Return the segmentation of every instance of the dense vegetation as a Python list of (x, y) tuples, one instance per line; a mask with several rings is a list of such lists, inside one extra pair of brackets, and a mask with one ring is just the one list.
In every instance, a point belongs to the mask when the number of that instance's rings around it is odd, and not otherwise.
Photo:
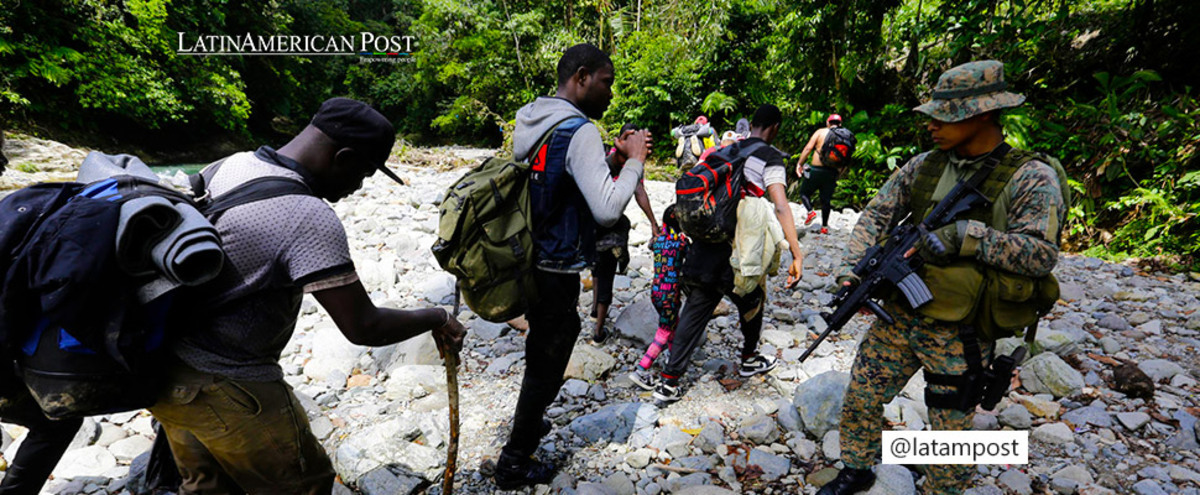
[[(774, 0), (584, 0), (579, 2), (511, 0), (272, 0), (264, 3), (217, 0), (53, 0), (5, 1), (0, 6), (0, 117), (15, 127), (72, 141), (102, 140), (153, 150), (214, 150), (214, 143), (274, 141), (296, 129), (325, 97), (347, 94), (373, 102), (394, 119), (404, 138), (417, 144), (500, 144), (518, 106), (553, 89), (553, 68), (562, 49), (580, 41), (594, 42), (612, 54), (618, 75), (615, 99), (603, 123), (609, 129), (631, 121), (665, 136), (669, 129), (704, 113), (722, 129), (766, 101), (780, 105), (788, 119), (778, 146), (795, 154), (829, 111), (842, 113), (860, 137), (859, 162), (837, 193), (841, 205), (862, 206), (895, 166), (929, 145), (920, 118), (908, 110), (922, 99), (943, 69), (975, 58), (1004, 60), (1014, 88), (1028, 96), (1028, 105), (1005, 116), (1013, 143), (1057, 156), (1071, 172), (1077, 199), (1071, 210), (1070, 248), (1108, 256), (1156, 256), (1170, 264), (1200, 264), (1200, 171), (1194, 152), (1200, 140), (1200, 105), (1196, 93), (1200, 70), (1187, 53), (1200, 45), (1200, 2), (1189, 0), (855, 0), (832, 2)], [(177, 34), (403, 34), (416, 39), (411, 63), (363, 63), (356, 57), (201, 57), (176, 55)], [(665, 157), (673, 147), (663, 139), (655, 151)]]

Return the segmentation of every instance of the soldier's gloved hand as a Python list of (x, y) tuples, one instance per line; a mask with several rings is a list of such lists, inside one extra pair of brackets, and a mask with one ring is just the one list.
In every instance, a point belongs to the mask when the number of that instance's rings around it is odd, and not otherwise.
[(943, 226), (928, 233), (918, 246), (919, 253), (926, 262), (936, 265), (945, 265), (950, 263), (960, 256), (962, 241), (966, 236), (968, 221), (960, 220), (955, 223)]
[(837, 277), (835, 284), (829, 285), (826, 288), (827, 292), (832, 293), (836, 293), (844, 287), (852, 287), (858, 285), (861, 281), (859, 277), (851, 273), (851, 274), (842, 275)]

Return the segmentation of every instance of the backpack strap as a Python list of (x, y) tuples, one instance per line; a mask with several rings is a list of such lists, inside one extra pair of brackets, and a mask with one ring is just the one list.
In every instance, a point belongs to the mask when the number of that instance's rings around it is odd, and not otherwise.
[(199, 172), (188, 176), (189, 183), (191, 187), (193, 197), (197, 204), (204, 204), (212, 199), (208, 195), (208, 185), (227, 158), (223, 158), (207, 166)]
[[(564, 145), (559, 138), (566, 137), (573, 137), (574, 133), (590, 120), (585, 117), (576, 115), (561, 120), (543, 134), (535, 146), (531, 149), (532, 155), (526, 157), (525, 161), (529, 163), (533, 172), (543, 172), (549, 155), (552, 159), (555, 155), (562, 154), (564, 166), (566, 153), (570, 143), (569, 138)], [(550, 148), (555, 148), (556, 153), (549, 153)], [(556, 141), (561, 144), (555, 146)]]
[[(201, 210), (211, 223), (215, 225), (220, 216), (230, 209), (239, 206), (267, 199), (288, 195), (300, 195), (315, 196), (309, 187), (298, 180), (277, 176), (268, 176), (252, 179), (217, 197), (213, 198), (206, 204), (202, 206)], [(206, 189), (205, 194), (209, 194)]]

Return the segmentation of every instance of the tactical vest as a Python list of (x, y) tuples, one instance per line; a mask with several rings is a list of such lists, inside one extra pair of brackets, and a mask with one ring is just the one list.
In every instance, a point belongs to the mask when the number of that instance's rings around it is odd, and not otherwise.
[(595, 223), (593, 215), (577, 185), (566, 169), (567, 153), (574, 133), (589, 121), (583, 117), (574, 117), (567, 120), (557, 126), (539, 148), (531, 151), (528, 160), (530, 167), (530, 191), (532, 230), (537, 265), (542, 269), (552, 271), (577, 272), (595, 259)]
[[(986, 265), (976, 259), (960, 259), (946, 266), (925, 265), (919, 273), (934, 295), (934, 300), (916, 310), (927, 317), (944, 322), (965, 322), (974, 325), (987, 341), (1015, 335), (1020, 336), (1052, 308), (1059, 295), (1058, 282), (1052, 274), (1044, 277), (1029, 277)], [(1011, 149), (979, 187), (981, 194), (991, 201), (992, 208), (977, 208), (960, 215), (959, 220), (976, 220), (997, 231), (1008, 230), (1006, 204), (998, 200), (1005, 188), (1019, 169), (1029, 161), (1037, 159), (1050, 165), (1058, 176), (1065, 207), (1069, 206), (1070, 195), (1065, 172), (1057, 160), (1030, 151)], [(949, 153), (936, 150), (928, 155), (918, 170), (910, 194), (911, 211), (924, 218), (942, 198), (934, 197), (949, 160)], [(1058, 245), (1060, 232), (1055, 232), (1052, 241)]]

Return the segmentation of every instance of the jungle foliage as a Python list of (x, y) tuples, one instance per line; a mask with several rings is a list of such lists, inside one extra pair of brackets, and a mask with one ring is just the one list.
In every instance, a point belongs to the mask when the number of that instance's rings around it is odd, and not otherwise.
[[(787, 119), (776, 146), (796, 154), (829, 112), (840, 112), (859, 137), (858, 162), (838, 189), (837, 206), (862, 207), (894, 169), (929, 145), (920, 117), (909, 110), (925, 97), (943, 69), (983, 57), (1004, 61), (1013, 89), (1028, 96), (1028, 105), (1004, 116), (1011, 143), (1058, 156), (1071, 173), (1078, 200), (1071, 207), (1069, 248), (1106, 256), (1160, 256), (1170, 263), (1195, 266), (1200, 258), (1200, 172), (1194, 153), (1200, 138), (1200, 103), (1196, 100), (1200, 69), (1186, 53), (1200, 44), (1200, 2), (1187, 0), (849, 0), (837, 3), (806, 0), (549, 0), (271, 0), (257, 3), (222, 0), (7, 0), (0, 4), (0, 116), (9, 126), (57, 136), (96, 136), (149, 148), (193, 147), (216, 140), (275, 142), (297, 129), (324, 98), (346, 94), (372, 102), (392, 118), (404, 138), (413, 143), (500, 146), (517, 108), (537, 96), (554, 93), (554, 67), (563, 49), (578, 42), (592, 42), (612, 54), (617, 73), (614, 101), (601, 124), (612, 130), (629, 121), (650, 129), (659, 137), (655, 152), (664, 159), (674, 148), (667, 131), (704, 113), (722, 131), (763, 103), (780, 105)], [(176, 54), (178, 34), (402, 34), (416, 39), (411, 63), (365, 63), (357, 57), (201, 57)], [(660, 177), (673, 172), (659, 165)]]

